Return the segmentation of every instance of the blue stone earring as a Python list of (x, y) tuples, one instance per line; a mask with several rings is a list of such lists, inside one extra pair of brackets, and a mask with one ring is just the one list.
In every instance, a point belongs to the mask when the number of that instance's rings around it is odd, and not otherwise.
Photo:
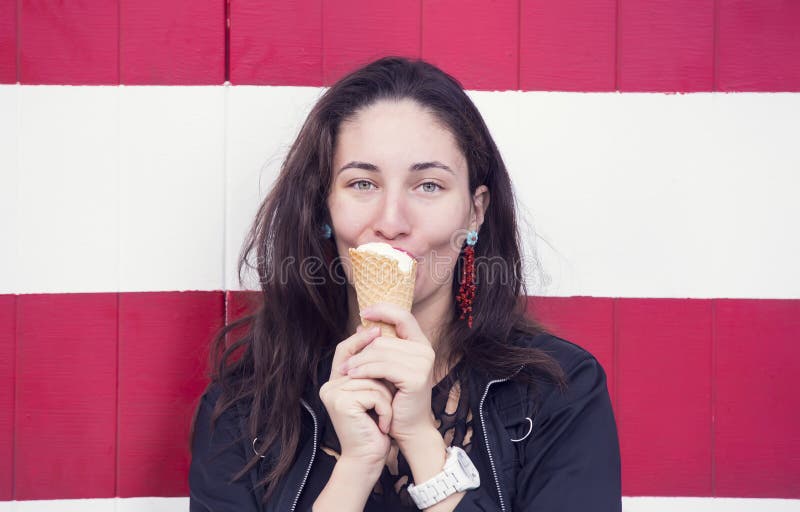
[(466, 242), (469, 246), (473, 246), (477, 244), (478, 238), (478, 232), (475, 230), (471, 230), (467, 233)]
[(330, 239), (332, 236), (332, 229), (330, 225), (326, 223), (324, 223), (321, 230), (321, 234), (322, 238), (326, 239)]

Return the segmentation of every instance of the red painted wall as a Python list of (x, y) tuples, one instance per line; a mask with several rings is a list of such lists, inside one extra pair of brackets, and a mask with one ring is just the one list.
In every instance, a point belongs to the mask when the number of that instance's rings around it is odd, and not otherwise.
[[(19, 500), (90, 497), (187, 496), (188, 434), (193, 408), (206, 383), (208, 344), (226, 316), (231, 321), (245, 312), (253, 295), (240, 292), (152, 292), (0, 296), (0, 422), (0, 500)], [(800, 498), (800, 437), (800, 416), (795, 381), (800, 369), (796, 346), (800, 336), (800, 300), (548, 298), (530, 298), (529, 309), (553, 332), (590, 350), (606, 370), (620, 434), (624, 495), (773, 497)], [(42, 463), (55, 458), (60, 464)]]
[(279, 3), (262, 0), (239, 0), (225, 4), (217, 0), (125, 1), (98, 3), (45, 3), (29, 0), (0, 2), (0, 83), (47, 84), (116, 84), (189, 85), (222, 84), (227, 76), (233, 84), (320, 86), (331, 84), (348, 71), (382, 55), (393, 54), (428, 59), (460, 79), (467, 88), (483, 90), (636, 91), (665, 92), (728, 91), (800, 91), (800, 3), (782, 0), (588, 0), (522, 0), (515, 2), (476, 0), (418, 0), (403, 2), (352, 0), (289, 0)]

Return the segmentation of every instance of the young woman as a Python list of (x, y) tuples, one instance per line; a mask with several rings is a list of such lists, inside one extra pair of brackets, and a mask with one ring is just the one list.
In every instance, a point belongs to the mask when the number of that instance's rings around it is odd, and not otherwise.
[[(620, 447), (603, 369), (590, 352), (547, 333), (525, 315), (525, 295), (512, 188), (507, 170), (481, 116), (456, 80), (426, 62), (386, 57), (352, 73), (328, 89), (310, 113), (290, 151), (273, 188), (259, 209), (240, 262), (240, 272), (254, 253), (262, 288), (256, 312), (224, 328), (215, 339), (212, 354), (212, 381), (201, 400), (193, 427), (190, 502), (191, 511), (459, 510), (620, 511)], [(417, 259), (417, 276), (411, 313), (384, 302), (359, 313), (347, 251), (367, 242), (385, 242)], [(362, 318), (394, 324), (397, 338), (361, 328)], [(247, 333), (229, 346), (226, 340), (236, 328)]]

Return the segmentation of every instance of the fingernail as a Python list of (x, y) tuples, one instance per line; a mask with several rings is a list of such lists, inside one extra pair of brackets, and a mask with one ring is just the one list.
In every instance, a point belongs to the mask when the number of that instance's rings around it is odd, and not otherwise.
[(361, 316), (363, 317), (367, 317), (372, 315), (372, 311), (369, 307), (361, 311)]
[(346, 374), (348, 370), (348, 365), (347, 363), (343, 363), (339, 368), (339, 372), (342, 374)]
[(351, 368), (351, 369), (347, 371), (347, 375), (350, 376), (355, 376), (359, 374), (359, 368)]
[(376, 326), (374, 327), (372, 327), (369, 331), (370, 334), (376, 334), (380, 333), (380, 327)]

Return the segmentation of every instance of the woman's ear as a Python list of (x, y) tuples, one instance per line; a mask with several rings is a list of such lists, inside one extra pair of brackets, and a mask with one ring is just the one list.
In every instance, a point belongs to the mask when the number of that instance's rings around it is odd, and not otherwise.
[(484, 220), (486, 211), (487, 211), (490, 200), (490, 193), (488, 187), (482, 184), (481, 186), (477, 187), (472, 199), (473, 212), (472, 217), (470, 220), (471, 229), (478, 231)]

